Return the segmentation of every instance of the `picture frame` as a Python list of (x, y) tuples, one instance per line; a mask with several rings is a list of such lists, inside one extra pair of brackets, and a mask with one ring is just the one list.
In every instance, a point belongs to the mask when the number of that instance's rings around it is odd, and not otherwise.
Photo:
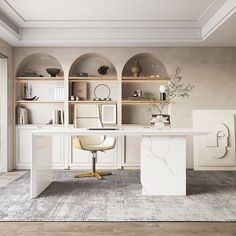
[(101, 107), (101, 120), (103, 124), (116, 124), (117, 122), (117, 109), (116, 104), (102, 104)]

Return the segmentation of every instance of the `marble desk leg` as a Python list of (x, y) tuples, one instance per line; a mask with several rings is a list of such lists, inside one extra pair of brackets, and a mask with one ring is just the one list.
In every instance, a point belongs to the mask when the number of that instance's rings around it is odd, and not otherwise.
[(40, 193), (44, 191), (53, 180), (52, 161), (52, 136), (42, 136), (32, 135), (31, 144), (31, 194), (31, 198), (35, 198), (40, 195)]
[(186, 136), (143, 136), (141, 147), (141, 177), (142, 191), (143, 195), (186, 195)]

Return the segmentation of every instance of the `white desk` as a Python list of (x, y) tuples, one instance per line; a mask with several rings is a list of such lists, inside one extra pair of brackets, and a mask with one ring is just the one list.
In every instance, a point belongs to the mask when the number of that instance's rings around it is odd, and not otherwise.
[(52, 135), (68, 135), (66, 136), (86, 135), (129, 136), (142, 136), (141, 151), (141, 177), (142, 193), (145, 195), (186, 195), (186, 136), (201, 135), (205, 135), (209, 133), (203, 130), (185, 129), (169, 129), (159, 130), (152, 128), (127, 128), (116, 130), (99, 130), (77, 129), (72, 128), (68, 129), (63, 129), (50, 128), (46, 129), (40, 129), (32, 132), (31, 147), (32, 158), (31, 163), (31, 197), (35, 198), (52, 183), (53, 179), (52, 162)]

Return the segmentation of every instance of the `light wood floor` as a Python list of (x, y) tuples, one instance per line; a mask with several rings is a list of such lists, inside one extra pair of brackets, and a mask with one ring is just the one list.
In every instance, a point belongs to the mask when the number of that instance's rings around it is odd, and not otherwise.
[(25, 171), (17, 171), (15, 170), (13, 171), (1, 174), (0, 177), (0, 188), (4, 187), (10, 183), (11, 182), (15, 180), (20, 177), (26, 173)]
[(126, 236), (148, 236), (152, 235), (175, 236), (199, 236), (197, 235), (206, 236), (229, 236), (236, 235), (236, 222), (230, 223), (203, 223), (199, 222), (173, 223), (167, 223), (163, 222), (159, 223), (135, 222), (113, 223), (94, 222), (0, 222), (0, 236), (17, 236), (21, 235), (28, 236), (69, 236), (67, 235), (76, 236), (106, 236), (110, 235), (119, 236), (123, 235)]

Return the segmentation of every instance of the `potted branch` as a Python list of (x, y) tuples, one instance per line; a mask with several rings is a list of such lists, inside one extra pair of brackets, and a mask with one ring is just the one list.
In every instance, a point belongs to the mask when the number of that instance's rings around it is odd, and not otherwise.
[(182, 83), (181, 69), (177, 67), (174, 74), (170, 75), (168, 79), (168, 85), (164, 86), (162, 85), (160, 88), (161, 95), (160, 98), (161, 99), (153, 97), (153, 101), (154, 101), (151, 108), (151, 111), (156, 114), (151, 117), (156, 117), (157, 125), (155, 121), (155, 126), (160, 129), (162, 125), (162, 123), (160, 127), (158, 126), (158, 122), (160, 123), (162, 122), (164, 127), (164, 124), (163, 117), (167, 117), (170, 115), (165, 115), (163, 114), (163, 110), (166, 105), (170, 103), (174, 104), (176, 98), (188, 98), (191, 92), (194, 88), (196, 86), (194, 86), (190, 84), (186, 84)]

